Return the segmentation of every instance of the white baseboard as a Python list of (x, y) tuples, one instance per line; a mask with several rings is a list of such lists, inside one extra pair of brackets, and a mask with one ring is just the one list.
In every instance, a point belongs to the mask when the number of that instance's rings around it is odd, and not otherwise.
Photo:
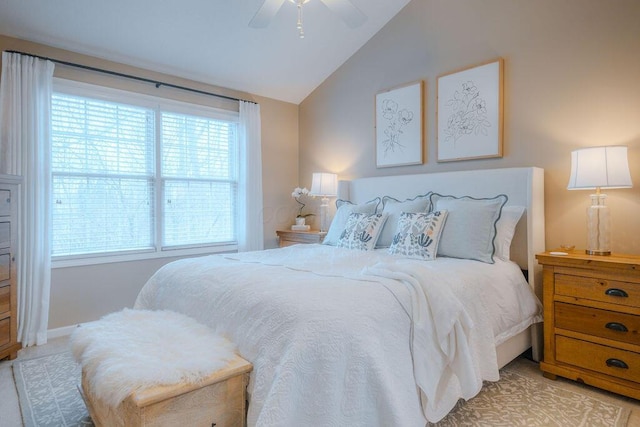
[(57, 338), (71, 335), (72, 333), (78, 325), (69, 325), (71, 326), (60, 327), (62, 328), (49, 329), (47, 332), (47, 340), (49, 340)]

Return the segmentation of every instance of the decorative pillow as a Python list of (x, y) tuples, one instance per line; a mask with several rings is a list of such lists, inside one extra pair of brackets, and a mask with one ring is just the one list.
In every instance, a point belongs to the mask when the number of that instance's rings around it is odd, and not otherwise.
[(346, 226), (339, 239), (337, 246), (352, 249), (363, 250), (365, 251), (374, 249), (379, 236), (387, 217), (384, 213), (375, 214), (355, 213), (351, 213), (348, 218)]
[(471, 259), (493, 264), (493, 258), (495, 251), (494, 241), (496, 234), (496, 224), (500, 217), (502, 209), (508, 199), (506, 195), (499, 195), (493, 198), (485, 199), (478, 199), (467, 196), (462, 197), (444, 196), (433, 192), (431, 196), (432, 210), (447, 210), (448, 214), (446, 224), (442, 233), (437, 255), (458, 258)]
[(396, 233), (389, 249), (389, 253), (403, 255), (409, 258), (415, 258), (427, 260), (435, 260), (440, 237), (447, 217), (447, 210), (442, 210), (429, 213), (410, 213), (402, 212), (398, 221)]
[(351, 213), (362, 213), (371, 214), (375, 213), (380, 202), (380, 198), (376, 198), (363, 204), (359, 204), (357, 205), (341, 199), (336, 200), (336, 205), (337, 209), (328, 231), (323, 241), (323, 244), (336, 246), (338, 242), (347, 222), (348, 218)]
[(525, 210), (525, 207), (521, 206), (506, 206), (503, 207), (501, 216), (497, 224), (497, 234), (494, 242), (496, 250), (495, 255), (499, 259), (507, 261), (510, 260), (510, 248), (517, 224)]
[(388, 218), (382, 231), (376, 247), (381, 248), (390, 246), (396, 232), (396, 228), (399, 219), (402, 212), (409, 212), (413, 213), (422, 212), (428, 212), (430, 207), (429, 193), (417, 196), (412, 199), (407, 199), (403, 201), (399, 201), (389, 196), (382, 197), (383, 208), (382, 212), (387, 214)]

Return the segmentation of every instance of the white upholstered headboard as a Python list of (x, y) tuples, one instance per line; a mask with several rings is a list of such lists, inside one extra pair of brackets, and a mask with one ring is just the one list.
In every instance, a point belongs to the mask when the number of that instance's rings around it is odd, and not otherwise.
[(517, 205), (526, 207), (526, 213), (518, 223), (511, 248), (511, 258), (523, 269), (528, 271), (529, 283), (541, 299), (541, 270), (535, 259), (535, 254), (545, 250), (544, 192), (544, 170), (536, 167), (524, 167), (465, 171), (364, 178), (340, 182), (338, 197), (358, 204), (377, 197), (388, 196), (401, 200), (431, 191), (446, 195), (467, 196), (482, 198), (492, 197), (505, 193), (508, 197), (507, 205)]

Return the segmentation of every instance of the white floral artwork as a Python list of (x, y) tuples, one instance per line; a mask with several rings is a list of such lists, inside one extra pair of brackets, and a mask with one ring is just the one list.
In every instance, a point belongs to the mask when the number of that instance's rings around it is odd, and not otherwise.
[(464, 82), (460, 91), (456, 90), (453, 98), (446, 100), (445, 105), (451, 108), (452, 112), (448, 119), (446, 128), (444, 129), (445, 141), (451, 143), (455, 146), (456, 142), (464, 135), (488, 135), (488, 130), (492, 125), (487, 119), (486, 101), (481, 97), (478, 89), (473, 81)]
[(422, 118), (423, 92), (423, 81), (376, 94), (376, 161), (377, 167), (384, 167), (415, 164), (422, 164), (423, 126)]
[(439, 162), (502, 156), (502, 76), (503, 60), (500, 58), (495, 61), (438, 77), (437, 88), (437, 149)]

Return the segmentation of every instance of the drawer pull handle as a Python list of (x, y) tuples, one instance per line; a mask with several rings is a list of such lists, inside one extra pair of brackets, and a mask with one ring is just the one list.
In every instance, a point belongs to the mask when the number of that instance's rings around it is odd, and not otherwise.
[(624, 369), (628, 369), (629, 368), (627, 364), (623, 361), (618, 359), (612, 358), (610, 358), (606, 360), (606, 364), (608, 367), (612, 367)]
[(605, 326), (605, 328), (616, 331), (621, 332), (628, 332), (628, 331), (627, 327), (623, 324), (616, 322), (608, 322)]
[(605, 294), (609, 296), (620, 297), (628, 297), (628, 293), (623, 290), (615, 288), (610, 288), (605, 291)]

